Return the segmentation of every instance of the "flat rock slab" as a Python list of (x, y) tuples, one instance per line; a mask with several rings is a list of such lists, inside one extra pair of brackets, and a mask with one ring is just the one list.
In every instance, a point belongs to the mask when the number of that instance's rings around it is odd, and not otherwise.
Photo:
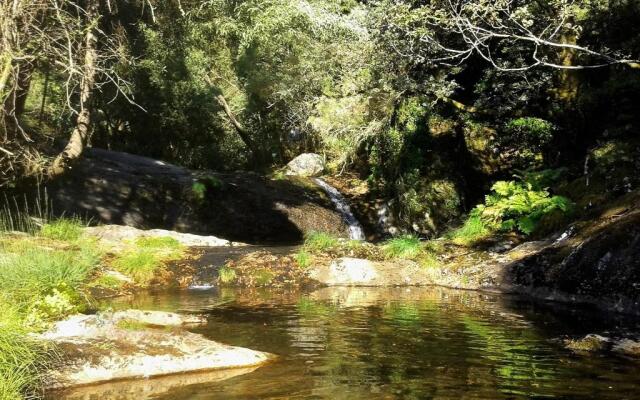
[(274, 357), (270, 354), (239, 347), (230, 346), (210, 340), (201, 335), (181, 330), (182, 326), (204, 322), (198, 317), (152, 311), (129, 310), (122, 312), (93, 315), (77, 315), (55, 324), (51, 329), (40, 336), (41, 339), (53, 342), (61, 351), (62, 365), (49, 373), (50, 388), (63, 388), (100, 383), (116, 380), (147, 378), (174, 374), (260, 366)]
[(377, 262), (361, 259), (345, 257), (334, 260), (328, 265), (317, 265), (309, 268), (309, 278), (328, 286), (374, 286), (378, 287), (389, 286), (418, 286), (432, 284), (431, 276), (416, 263), (408, 261), (397, 262)]
[(85, 235), (98, 238), (102, 242), (112, 247), (120, 247), (124, 241), (130, 241), (144, 237), (169, 237), (174, 239), (185, 246), (196, 247), (220, 247), (245, 246), (246, 244), (237, 242), (233, 242), (213, 236), (204, 236), (159, 229), (143, 230), (128, 226), (118, 225), (103, 225), (94, 227), (88, 227), (83, 230)]

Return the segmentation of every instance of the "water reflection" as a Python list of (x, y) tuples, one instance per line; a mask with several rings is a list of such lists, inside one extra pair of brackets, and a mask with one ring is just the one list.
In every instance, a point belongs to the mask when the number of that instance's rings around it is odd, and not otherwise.
[(622, 358), (577, 356), (563, 349), (555, 339), (564, 334), (576, 335), (593, 332), (606, 326), (638, 330), (636, 322), (606, 319), (574, 308), (538, 305), (518, 298), (436, 288), (386, 289), (352, 288), (328, 288), (308, 294), (296, 292), (260, 290), (244, 291), (178, 292), (171, 294), (146, 295), (114, 303), (113, 307), (126, 307), (203, 312), (208, 315), (209, 323), (195, 331), (226, 343), (279, 354), (281, 360), (250, 373), (221, 380), (201, 381), (150, 395), (95, 398), (152, 399), (414, 399), (505, 399), (528, 398), (589, 399), (619, 399), (640, 397), (640, 378), (636, 373), (638, 364)]

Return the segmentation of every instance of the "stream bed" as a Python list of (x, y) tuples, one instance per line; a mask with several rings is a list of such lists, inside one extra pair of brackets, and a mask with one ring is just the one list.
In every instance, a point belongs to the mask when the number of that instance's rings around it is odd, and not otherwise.
[(560, 338), (581, 337), (588, 333), (613, 334), (640, 332), (640, 322), (620, 316), (603, 314), (576, 306), (535, 302), (518, 297), (430, 287), (426, 288), (327, 288), (308, 293), (291, 291), (214, 289), (142, 294), (112, 302), (112, 308), (133, 308), (202, 313), (208, 316), (208, 323), (192, 330), (220, 342), (278, 354), (278, 360), (259, 368), (173, 376), (155, 379), (113, 383), (77, 389), (50, 397), (61, 400), (98, 399), (134, 400), (297, 399), (633, 399), (640, 398), (640, 361), (612, 355), (577, 354), (564, 348)]

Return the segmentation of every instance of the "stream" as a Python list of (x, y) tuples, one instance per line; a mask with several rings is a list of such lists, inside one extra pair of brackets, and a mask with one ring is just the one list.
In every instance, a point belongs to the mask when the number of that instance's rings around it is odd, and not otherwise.
[(56, 394), (56, 399), (66, 400), (113, 399), (123, 400), (304, 399), (596, 399), (631, 399), (640, 396), (639, 362), (612, 355), (594, 355), (576, 354), (564, 348), (559, 339), (567, 336), (578, 337), (589, 333), (640, 332), (638, 321), (597, 313), (577, 306), (535, 302), (519, 297), (429, 287), (425, 288), (324, 288), (310, 293), (269, 289), (261, 290), (219, 289), (148, 293), (110, 302), (112, 308), (136, 308), (206, 314), (209, 323), (192, 329), (214, 340), (278, 354), (278, 360), (259, 368), (173, 376), (149, 380), (110, 383)]

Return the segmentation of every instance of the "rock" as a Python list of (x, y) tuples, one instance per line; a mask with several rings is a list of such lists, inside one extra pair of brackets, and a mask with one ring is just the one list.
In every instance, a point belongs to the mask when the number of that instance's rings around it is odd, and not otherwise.
[(203, 318), (153, 311), (128, 310), (120, 312), (91, 315), (77, 315), (57, 323), (48, 331), (38, 336), (40, 339), (53, 342), (59, 350), (62, 362), (59, 367), (49, 373), (50, 388), (61, 388), (105, 382), (114, 380), (143, 378), (182, 373), (258, 366), (270, 360), (273, 356), (269, 354), (244, 348), (230, 346), (210, 340), (201, 335), (188, 332), (180, 329), (182, 325), (203, 322)]
[(623, 339), (613, 344), (612, 351), (628, 356), (635, 357), (640, 357), (640, 341), (636, 341), (629, 339)]
[(313, 265), (308, 270), (309, 278), (329, 286), (417, 286), (430, 284), (431, 280), (426, 271), (415, 263), (409, 261), (377, 262), (361, 259), (344, 257), (334, 260), (328, 265)]
[(292, 175), (308, 177), (316, 177), (322, 174), (325, 169), (325, 162), (322, 156), (312, 153), (305, 153), (298, 156), (288, 163), (286, 173), (288, 175)]
[[(277, 244), (302, 242), (305, 233), (312, 231), (323, 231), (339, 236), (347, 235), (347, 227), (326, 194), (307, 178), (297, 177), (273, 180), (251, 172), (218, 173), (211, 171), (195, 171), (148, 158), (125, 153), (89, 148), (71, 170), (58, 178), (47, 182), (44, 189), (51, 203), (51, 215), (56, 216), (73, 216), (107, 225), (124, 225), (142, 229), (161, 229), (170, 231), (185, 232), (206, 236), (211, 235), (231, 241), (255, 244)], [(25, 193), (27, 198), (37, 198), (36, 193)]]
[(169, 237), (174, 239), (185, 246), (196, 247), (215, 247), (238, 246), (246, 246), (246, 243), (233, 242), (213, 236), (204, 236), (159, 229), (143, 230), (128, 226), (118, 225), (102, 225), (94, 227), (88, 227), (84, 229), (84, 234), (88, 236), (96, 237), (103, 243), (113, 247), (120, 247), (124, 241), (131, 241), (143, 237)]

